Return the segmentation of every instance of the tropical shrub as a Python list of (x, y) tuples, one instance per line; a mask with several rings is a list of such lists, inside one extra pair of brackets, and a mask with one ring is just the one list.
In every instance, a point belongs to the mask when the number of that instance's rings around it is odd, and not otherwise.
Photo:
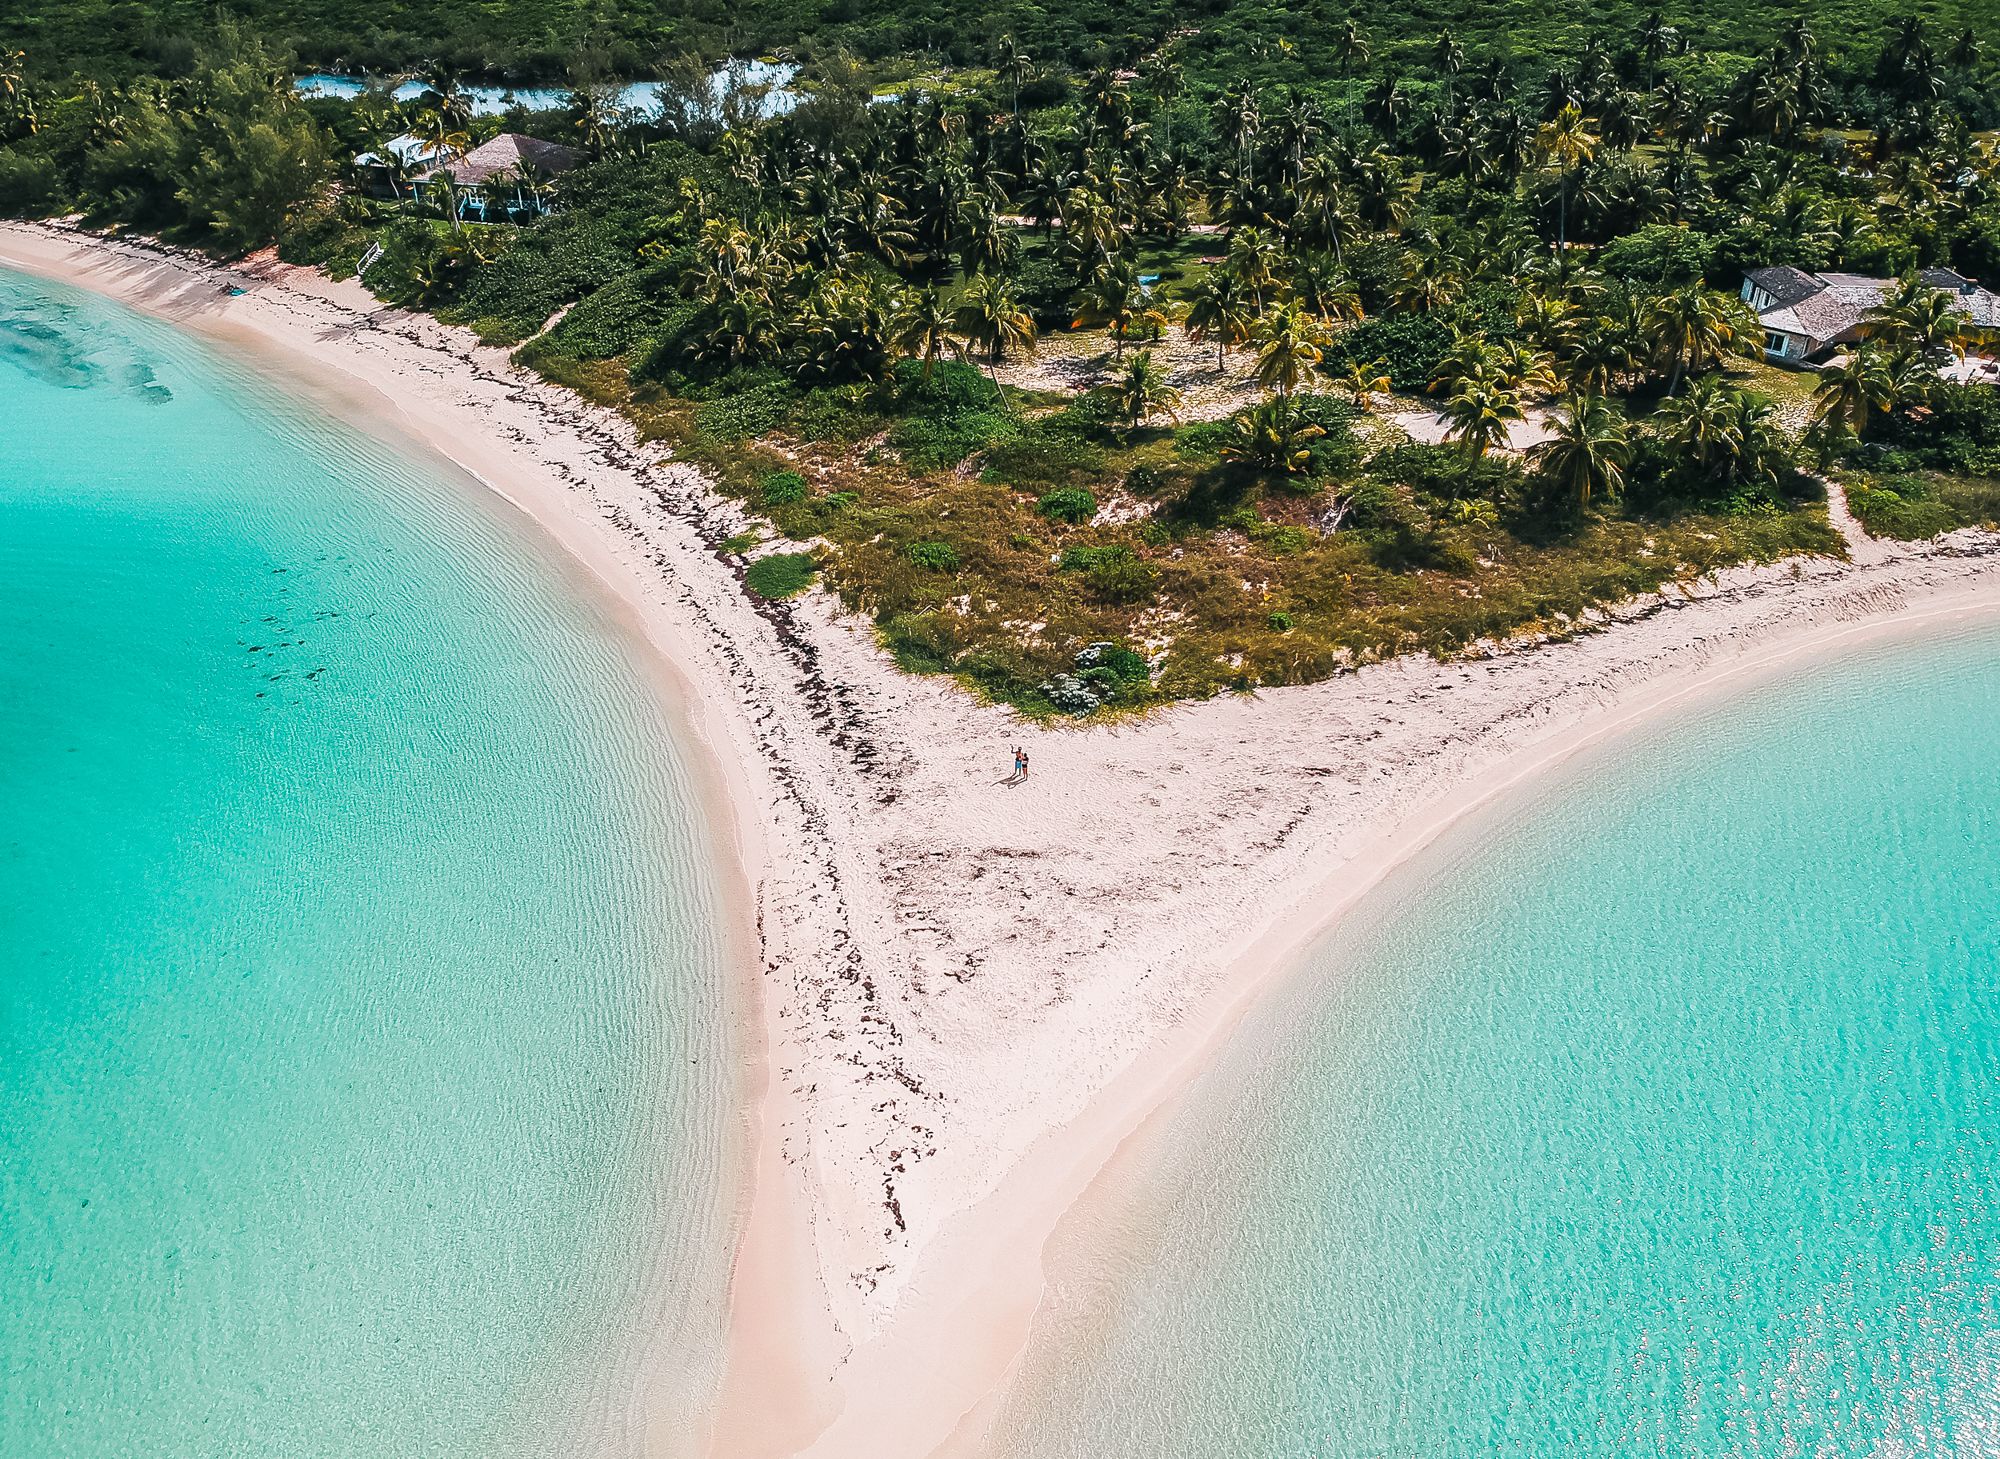
[(752, 592), (766, 599), (782, 599), (794, 596), (808, 588), (816, 575), (816, 566), (812, 555), (804, 553), (777, 553), (758, 558), (745, 570), (745, 582)]
[(653, 269), (624, 274), (592, 291), (575, 304), (551, 332), (551, 343), (577, 359), (601, 359), (625, 355), (671, 326), (690, 306), (669, 292), (665, 270)]
[(1368, 365), (1380, 361), (1396, 390), (1413, 391), (1425, 388), (1452, 346), (1452, 330), (1446, 321), (1434, 314), (1399, 313), (1370, 318), (1337, 335), (1323, 363), (1328, 373), (1338, 373), (1351, 364)]
[(1480, 499), (1497, 503), (1514, 498), (1525, 484), (1525, 474), (1515, 460), (1494, 454), (1471, 458), (1456, 446), (1412, 442), (1391, 447), (1373, 457), (1366, 468), (1371, 476), (1428, 497), (1446, 501)]
[(778, 470), (770, 473), (763, 478), (760, 488), (760, 502), (766, 507), (780, 507), (804, 502), (809, 494), (808, 485), (804, 477), (794, 470)]
[(1089, 521), (1096, 515), (1098, 504), (1095, 494), (1085, 488), (1063, 488), (1044, 495), (1037, 504), (1037, 511), (1052, 520), (1076, 524)]
[(897, 422), (888, 435), (889, 444), (897, 448), (909, 464), (923, 470), (942, 470), (951, 468), (1014, 432), (1016, 425), (1012, 418), (994, 411), (978, 410), (942, 416), (912, 416)]
[(1603, 246), (1596, 261), (1607, 275), (1628, 285), (1656, 292), (1700, 282), (1708, 273), (1715, 259), (1717, 244), (1712, 235), (1684, 226), (1650, 223)]

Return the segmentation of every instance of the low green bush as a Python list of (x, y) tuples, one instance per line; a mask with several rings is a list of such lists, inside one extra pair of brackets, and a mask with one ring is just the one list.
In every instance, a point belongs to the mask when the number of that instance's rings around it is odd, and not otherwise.
[(0, 213), (23, 216), (37, 216), (52, 210), (60, 201), (61, 183), (57, 168), (48, 158), (8, 149), (0, 149)]
[(1059, 567), (1065, 571), (1087, 571), (1102, 565), (1131, 561), (1135, 557), (1132, 549), (1123, 545), (1107, 545), (1103, 546), (1073, 546), (1065, 549), (1060, 556)]
[(911, 417), (898, 422), (889, 433), (888, 442), (899, 450), (909, 464), (922, 470), (947, 470), (1013, 432), (1016, 423), (1009, 417), (996, 411), (976, 410), (960, 414), (931, 417)]
[(897, 414), (916, 416), (947, 416), (1002, 409), (1000, 391), (984, 373), (965, 362), (946, 360), (935, 364), (927, 380), (920, 360), (902, 359), (892, 367), (889, 384), (890, 396)]
[(1045, 494), (1038, 502), (1037, 509), (1042, 515), (1052, 520), (1075, 524), (1086, 522), (1094, 518), (1098, 509), (1098, 501), (1094, 493), (1084, 488), (1072, 487), (1059, 489)]
[(1903, 540), (1925, 540), (1961, 525), (1947, 503), (1939, 500), (1921, 476), (1903, 475), (1867, 482), (1852, 482), (1846, 490), (1850, 510), (1872, 535)]
[(757, 559), (745, 571), (745, 582), (752, 592), (767, 599), (783, 599), (797, 595), (811, 585), (816, 575), (816, 566), (812, 555), (804, 553), (776, 553)]
[(960, 557), (956, 550), (947, 543), (935, 541), (912, 542), (907, 549), (907, 557), (916, 566), (932, 570), (948, 572), (956, 571), (960, 565)]
[(779, 507), (797, 504), (805, 501), (809, 493), (807, 481), (797, 471), (780, 470), (769, 473), (763, 478), (760, 488), (760, 500), (765, 507)]
[(1197, 463), (1210, 463), (1220, 459), (1222, 448), (1231, 442), (1235, 434), (1232, 422), (1226, 419), (1196, 422), (1180, 427), (1174, 435), (1174, 451), (1182, 459)]
[(1525, 474), (1514, 460), (1494, 454), (1473, 458), (1456, 446), (1413, 442), (1390, 447), (1367, 462), (1367, 474), (1381, 481), (1408, 488), (1415, 493), (1447, 501), (1481, 499), (1498, 503), (1519, 493), (1525, 484)]
[(632, 253), (609, 222), (588, 213), (566, 211), (519, 235), (511, 247), (470, 282), (453, 313), (467, 321), (481, 321), (481, 333), (491, 342), (516, 343), (537, 332), (558, 309), (630, 273)]
[(792, 391), (782, 383), (773, 382), (705, 401), (697, 405), (693, 415), (697, 432), (713, 441), (727, 443), (760, 437), (776, 429), (785, 421), (792, 402)]
[(1368, 319), (1340, 333), (1326, 356), (1326, 368), (1337, 372), (1351, 363), (1366, 365), (1379, 359), (1384, 362), (1396, 390), (1416, 390), (1426, 387), (1437, 367), (1452, 345), (1452, 329), (1443, 319), (1429, 314), (1396, 313)]
[(1149, 597), (1158, 588), (1159, 574), (1157, 569), (1137, 557), (1130, 547), (1122, 545), (1070, 547), (1062, 553), (1059, 564), (1061, 570), (1079, 573), (1089, 594), (1110, 603), (1133, 603)]
[(627, 354), (667, 328), (690, 306), (669, 292), (670, 281), (664, 270), (655, 268), (629, 273), (597, 288), (579, 301), (550, 333), (560, 349), (580, 359), (602, 359)]

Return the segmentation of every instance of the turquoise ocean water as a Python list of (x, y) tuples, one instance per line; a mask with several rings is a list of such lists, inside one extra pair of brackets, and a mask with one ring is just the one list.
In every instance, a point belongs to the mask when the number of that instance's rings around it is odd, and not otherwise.
[(1554, 1456), (1980, 1456), (2000, 1453), (2000, 631), (1986, 628), (1867, 648), (1601, 746), (1439, 843), (1384, 886), (1237, 1035), (1093, 1213), (1058, 1238), (1056, 1293), (1000, 1430), (1015, 1459)]
[(22, 1458), (471, 1459), (636, 1453), (646, 1381), (671, 1415), (712, 1382), (735, 1172), (730, 1121), (737, 1065), (709, 847), (690, 782), (632, 645), (520, 525), (459, 481), (352, 431), (177, 330), (81, 294), (0, 271), (0, 1454)]

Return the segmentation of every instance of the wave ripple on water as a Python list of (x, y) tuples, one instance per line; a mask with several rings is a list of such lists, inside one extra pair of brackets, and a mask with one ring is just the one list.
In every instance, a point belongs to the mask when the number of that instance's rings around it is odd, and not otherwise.
[(341, 1459), (637, 1453), (649, 1417), (686, 1418), (713, 1379), (729, 1244), (736, 1064), (709, 836), (638, 651), (518, 523), (467, 485), (342, 426), (184, 333), (73, 291), (0, 273), (0, 682), (0, 1431), (0, 1454)]

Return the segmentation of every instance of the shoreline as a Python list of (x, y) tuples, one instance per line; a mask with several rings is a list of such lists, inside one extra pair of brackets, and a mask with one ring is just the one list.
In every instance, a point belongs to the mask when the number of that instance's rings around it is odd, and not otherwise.
[[(1543, 792), (1571, 763), (1615, 747), (1616, 741), (1653, 725), (1674, 709), (1712, 709), (1752, 695), (1791, 668), (1817, 669), (1885, 644), (1922, 642), (1957, 628), (2000, 626), (2000, 591), (1982, 586), (1901, 614), (1863, 620), (1776, 642), (1714, 673), (1667, 684), (1606, 714), (1573, 743), (1543, 743), (1465, 785), (1462, 793), (1384, 836), (1376, 850), (1383, 859), (1349, 878), (1346, 867), (1329, 877), (1325, 891), (1335, 899), (1327, 907), (1302, 910), (1295, 921), (1274, 927), (1238, 961), (1238, 988), (1174, 1069), (1161, 1072), (1157, 1089), (1135, 1091), (1134, 1105), (1143, 1110), (1057, 1219), (1041, 1250), (1039, 1265), (1044, 1274), (1065, 1264), (1073, 1243), (1072, 1224), (1106, 1210), (1120, 1215), (1167, 1155), (1166, 1135), (1190, 1106), (1198, 1080), (1216, 1063), (1250, 1014), (1278, 998), (1309, 998), (1312, 985), (1324, 980), (1313, 958), (1361, 904), (1420, 867), (1425, 856), (1446, 839), (1475, 828)], [(964, 1416), (937, 1454), (956, 1459), (989, 1452), (982, 1442), (1012, 1397), (1030, 1346), (1024, 1341), (1004, 1379)]]
[[(287, 391), (344, 424), (424, 463), (467, 495), (470, 506), (500, 514), (570, 587), (598, 610), (660, 705), (694, 794), (699, 839), (712, 847), (721, 922), (716, 931), (725, 966), (743, 978), (722, 992), (737, 1049), (729, 1085), (737, 1098), (728, 1118), (740, 1188), (724, 1204), (733, 1210), (732, 1229), (739, 1236), (750, 1204), (761, 1140), (756, 1115), (769, 1087), (759, 979), (749, 973), (758, 958), (755, 867), (763, 849), (735, 808), (750, 803), (740, 780), (741, 762), (721, 749), (731, 728), (714, 717), (725, 712), (700, 686), (698, 671), (674, 658), (634, 579), (576, 505), (523, 489), (504, 464), (485, 460), (432, 419), (416, 417), (379, 381), (313, 353), (252, 323), (159, 307), (125, 280), (90, 276), (87, 259), (72, 262), (34, 245), (62, 248), (68, 239), (35, 237), (24, 247), (15, 227), (0, 222), (0, 266), (99, 294), (175, 324), (279, 379)], [(647, 1453), (698, 1454), (704, 1441), (663, 1434), (648, 1420)], [(194, 266), (200, 276), (214, 267), (162, 252), (160, 267)], [(650, 1350), (632, 1355), (639, 1372), (650, 1372), (654, 1365)]]
[[(666, 669), (668, 711), (691, 730), (690, 762), (749, 895), (739, 926), (761, 955), (745, 1007), (749, 1146), (722, 1399), (706, 1451), (724, 1459), (977, 1453), (981, 1426), (1011, 1379), (1040, 1301), (1044, 1252), (1065, 1217), (1198, 1072), (1253, 1002), (1295, 974), (1305, 952), (1359, 898), (1447, 827), (1586, 745), (1754, 672), (1776, 672), (1862, 635), (1948, 614), (2000, 612), (2000, 540), (1969, 532), (1916, 548), (1870, 542), (1866, 560), (1738, 569), (1595, 616), (1600, 630), (1558, 643), (1503, 646), (1447, 663), (1401, 659), (1321, 684), (1177, 706), (1140, 723), (1054, 731), (1028, 728), (946, 684), (901, 675), (820, 592), (788, 605), (753, 605), (711, 547), (745, 520), (686, 467), (656, 464), (617, 419), (515, 369), (463, 331), (377, 304), (358, 287), (264, 260), (233, 268), (41, 225), (0, 225), (0, 261), (118, 298), (348, 394), (366, 428), (406, 430), (537, 522), (631, 615)], [(1036, 778), (1012, 791), (993, 787), (1008, 741), (1032, 741)]]

